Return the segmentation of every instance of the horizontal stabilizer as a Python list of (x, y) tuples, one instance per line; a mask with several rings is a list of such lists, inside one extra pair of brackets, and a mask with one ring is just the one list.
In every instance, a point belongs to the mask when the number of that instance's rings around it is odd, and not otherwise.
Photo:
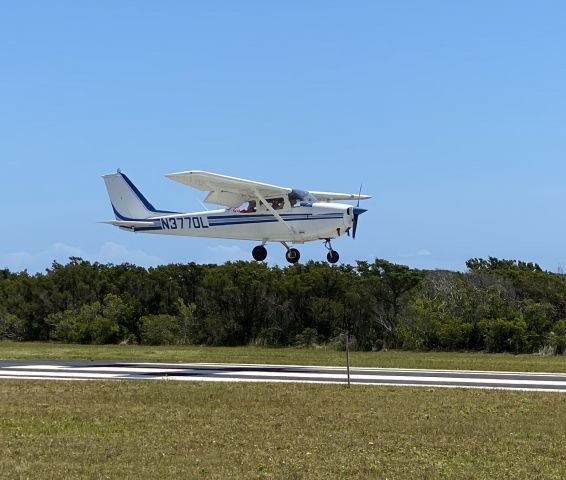
[(152, 221), (129, 221), (115, 220), (110, 221), (103, 221), (98, 223), (108, 224), (120, 227), (129, 228), (135, 228), (150, 227), (156, 224)]

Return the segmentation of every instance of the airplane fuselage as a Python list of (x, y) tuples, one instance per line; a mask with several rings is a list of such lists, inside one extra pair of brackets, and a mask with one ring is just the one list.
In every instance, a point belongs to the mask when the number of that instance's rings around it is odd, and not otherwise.
[(177, 213), (165, 216), (161, 215), (157, 218), (145, 218), (150, 221), (154, 224), (141, 227), (120, 227), (132, 232), (185, 236), (221, 238), (264, 241), (271, 241), (301, 243), (313, 240), (334, 238), (345, 233), (347, 229), (352, 227), (352, 209), (350, 205), (335, 203), (315, 203), (311, 206), (302, 206), (276, 211), (285, 222), (280, 221), (273, 212), (266, 209), (251, 213), (240, 212), (235, 209), (226, 209), (189, 213)]

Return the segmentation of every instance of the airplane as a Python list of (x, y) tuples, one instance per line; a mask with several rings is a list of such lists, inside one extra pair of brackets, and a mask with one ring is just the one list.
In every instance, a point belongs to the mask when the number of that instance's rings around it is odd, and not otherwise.
[[(290, 247), (289, 243), (300, 244), (322, 239), (327, 250), (327, 261), (333, 264), (339, 261), (339, 255), (330, 242), (343, 234), (356, 236), (358, 217), (367, 210), (359, 207), (359, 201), (371, 198), (367, 195), (300, 190), (197, 170), (167, 174), (167, 178), (208, 193), (204, 201), (210, 204), (220, 205), (226, 208), (188, 213), (156, 209), (143, 195), (127, 176), (118, 169), (116, 173), (103, 176), (115, 216), (115, 220), (100, 222), (113, 225), (129, 232), (247, 240), (262, 242), (253, 248), (252, 257), (257, 261), (264, 261), (267, 256), (266, 243), (279, 241), (286, 249), (285, 259), (292, 265), (300, 260), (300, 250)], [(358, 200), (358, 206), (333, 202), (345, 200)]]

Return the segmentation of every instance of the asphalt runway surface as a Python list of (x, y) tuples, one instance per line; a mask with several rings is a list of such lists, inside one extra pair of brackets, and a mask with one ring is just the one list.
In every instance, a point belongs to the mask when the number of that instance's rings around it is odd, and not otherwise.
[[(347, 382), (346, 367), (243, 364), (166, 363), (131, 362), (92, 361), (14, 360), (12, 361), (0, 361), (0, 379), (81, 380), (123, 380), (136, 379), (155, 380), (273, 382), (334, 383), (342, 384)], [(467, 388), (525, 390), (553, 392), (566, 392), (566, 373), (533, 373), (435, 370), (414, 369), (367, 368), (351, 368), (351, 384)]]

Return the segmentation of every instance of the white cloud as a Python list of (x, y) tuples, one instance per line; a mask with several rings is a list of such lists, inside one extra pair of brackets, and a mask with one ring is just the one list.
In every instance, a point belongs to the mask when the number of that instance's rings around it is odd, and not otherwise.
[(39, 252), (18, 252), (0, 253), (0, 267), (4, 268), (8, 268), (13, 271), (20, 271), (27, 270), (31, 272), (36, 272), (41, 271), (51, 266), (53, 261), (61, 263), (67, 262), (70, 256), (78, 256), (86, 259), (86, 253), (78, 247), (71, 246), (58, 242)]
[(404, 258), (420, 257), (425, 256), (431, 256), (432, 254), (429, 250), (425, 249), (420, 249), (416, 251), (417, 252), (400, 254), (399, 257)]
[(113, 242), (107, 242), (102, 245), (97, 253), (90, 253), (77, 246), (67, 245), (61, 242), (57, 242), (46, 249), (38, 252), (20, 252), (0, 253), (0, 268), (8, 268), (13, 271), (20, 271), (27, 270), (32, 273), (42, 271), (51, 266), (53, 261), (64, 264), (68, 262), (69, 257), (79, 257), (91, 261), (98, 261), (102, 263), (112, 263), (116, 264), (125, 263), (130, 263), (143, 266), (154, 266), (164, 262), (159, 257), (153, 256), (141, 250), (131, 250), (124, 246)]
[(3, 264), (23, 264), (32, 260), (34, 256), (27, 252), (17, 252), (13, 253), (0, 254), (0, 262)]
[(153, 256), (141, 250), (131, 250), (124, 246), (113, 242), (107, 242), (103, 244), (97, 257), (97, 261), (104, 263), (112, 263), (116, 264), (123, 263), (130, 263), (145, 266), (154, 266), (163, 262), (159, 257)]
[(250, 260), (250, 252), (243, 250), (240, 246), (236, 245), (217, 245), (208, 247), (208, 251), (210, 255), (210, 259), (208, 261), (212, 263), (223, 263), (227, 261), (244, 260)]
[(85, 251), (78, 247), (71, 246), (60, 242), (56, 242), (58, 243), (53, 244), (49, 250), (55, 253), (56, 255), (61, 256), (69, 257), (74, 256), (83, 258), (87, 255)]

